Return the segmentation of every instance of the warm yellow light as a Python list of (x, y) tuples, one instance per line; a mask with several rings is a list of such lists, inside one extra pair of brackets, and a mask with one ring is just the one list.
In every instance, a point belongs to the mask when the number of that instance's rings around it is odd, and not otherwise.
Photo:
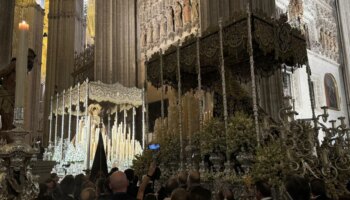
[(28, 31), (29, 30), (29, 26), (24, 20), (20, 23), (19, 24), (19, 30), (24, 30)]

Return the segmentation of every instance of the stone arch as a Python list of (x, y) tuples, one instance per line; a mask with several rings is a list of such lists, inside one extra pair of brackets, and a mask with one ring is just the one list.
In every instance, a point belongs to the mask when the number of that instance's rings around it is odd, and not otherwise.
[(337, 84), (336, 80), (332, 74), (331, 73), (327, 73), (326, 75), (325, 73), (324, 81), (325, 93), (327, 106), (331, 109), (339, 110), (339, 93)]

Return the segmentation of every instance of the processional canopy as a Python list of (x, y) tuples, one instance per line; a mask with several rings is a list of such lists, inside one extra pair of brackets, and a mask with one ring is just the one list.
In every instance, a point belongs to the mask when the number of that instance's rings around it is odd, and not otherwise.
[[(72, 106), (76, 106), (79, 103), (85, 103), (86, 99), (99, 103), (106, 102), (113, 106), (110, 108), (111, 114), (115, 113), (119, 110), (128, 110), (133, 107), (137, 107), (142, 106), (143, 100), (143, 93), (142, 89), (135, 88), (129, 88), (125, 87), (118, 83), (112, 84), (106, 84), (99, 81), (95, 82), (90, 82), (86, 81), (81, 84), (76, 85), (72, 89), (58, 95), (58, 101), (57, 101), (53, 101), (53, 108), (57, 108), (56, 107), (57, 102), (58, 102), (57, 111), (54, 109), (53, 110), (54, 115), (55, 113), (62, 114), (62, 109), (70, 107), (70, 101)], [(76, 111), (71, 111), (73, 115), (77, 115)], [(70, 111), (68, 108), (68, 113)]]
[[(261, 75), (270, 75), (283, 64), (297, 68), (303, 66), (307, 61), (307, 44), (304, 33), (300, 29), (292, 27), (288, 22), (287, 16), (281, 15), (279, 19), (270, 18), (258, 13), (252, 13), (250, 18), (247, 13), (242, 12), (238, 13), (228, 21), (222, 23), (223, 47), (225, 62), (228, 71), (233, 70), (233, 75), (241, 79), (250, 80), (250, 70), (248, 40), (248, 33), (252, 35), (252, 39), (256, 72)], [(220, 30), (217, 26), (207, 30), (200, 37), (193, 34), (180, 40), (180, 58), (181, 72), (184, 90), (188, 89), (196, 84), (197, 70), (197, 64), (200, 63), (201, 71), (203, 80), (202, 82), (204, 87), (211, 85), (205, 85), (220, 78), (214, 75), (219, 71), (220, 61)], [(160, 75), (160, 64), (162, 60), (164, 66), (163, 71), (164, 83), (169, 85), (176, 86), (177, 82), (176, 70), (177, 66), (177, 46), (174, 44), (162, 52), (156, 52), (148, 56), (147, 65), (147, 77), (154, 87), (161, 87)], [(252, 28), (251, 34), (249, 33), (248, 26), (249, 22)], [(200, 62), (197, 61), (199, 55)]]

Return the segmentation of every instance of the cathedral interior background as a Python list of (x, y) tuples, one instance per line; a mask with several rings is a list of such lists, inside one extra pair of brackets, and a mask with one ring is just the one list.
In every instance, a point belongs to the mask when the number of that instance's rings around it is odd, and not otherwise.
[(344, 183), (350, 179), (350, 66), (349, 15), (350, 3), (346, 0), (114, 0), (17, 0), (13, 1), (0, 1), (0, 114), (1, 118), (0, 151), (0, 187), (8, 189), (6, 193), (0, 195), (0, 199), (31, 198), (38, 194), (37, 182), (43, 182), (51, 171), (62, 177), (93, 171), (102, 139), (105, 160), (108, 169), (116, 167), (122, 170), (132, 167), (139, 176), (147, 172), (147, 168), (152, 159), (152, 152), (147, 148), (148, 144), (159, 143), (161, 147), (158, 160), (165, 180), (180, 170), (198, 170), (204, 183), (216, 191), (226, 184), (235, 189), (235, 198), (254, 199), (253, 187), (248, 187), (254, 179), (269, 179), (276, 190), (276, 197), (283, 196), (284, 188), (280, 186), (284, 178), (291, 173), (307, 177), (324, 179), (329, 190), (329, 194), (334, 200), (347, 193)]

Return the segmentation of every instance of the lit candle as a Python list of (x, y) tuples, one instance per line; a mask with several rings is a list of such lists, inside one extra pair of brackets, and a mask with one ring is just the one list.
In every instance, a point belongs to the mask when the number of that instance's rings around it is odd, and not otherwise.
[(29, 30), (29, 26), (25, 21), (21, 21), (23, 22), (19, 23), (19, 30), (24, 31), (28, 31)]
[(15, 102), (15, 115), (14, 123), (18, 125), (23, 124), (24, 114), (24, 101), (25, 85), (26, 87), (25, 81), (27, 65), (28, 61), (27, 62), (28, 52), (28, 34), (29, 26), (24, 20), (23, 22), (19, 24), (19, 28), (18, 49), (17, 53), (16, 72), (16, 81)]

